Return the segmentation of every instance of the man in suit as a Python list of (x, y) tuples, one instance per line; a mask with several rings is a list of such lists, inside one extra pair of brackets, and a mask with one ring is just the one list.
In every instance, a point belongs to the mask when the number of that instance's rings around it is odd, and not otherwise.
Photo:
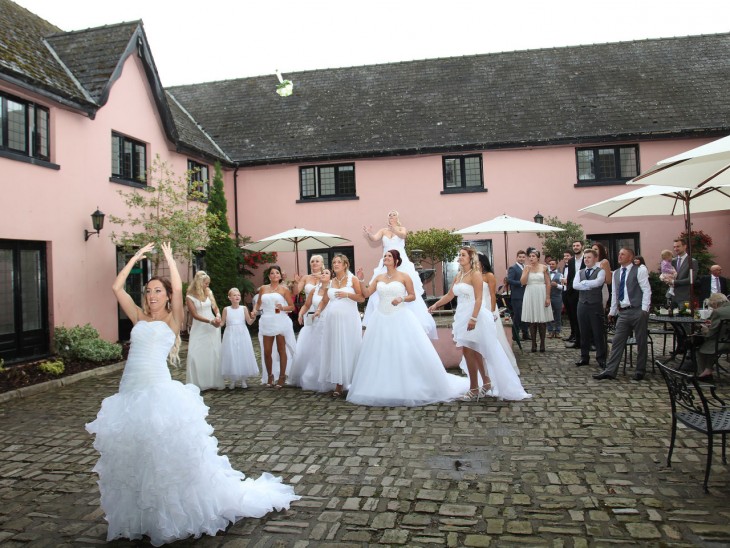
[(524, 250), (518, 250), (516, 257), (516, 263), (509, 267), (508, 272), (507, 281), (510, 287), (511, 293), (510, 299), (513, 317), (513, 324), (517, 332), (521, 332), (521, 336), (523, 340), (530, 340), (528, 332), (529, 324), (524, 324), (521, 322), (522, 306), (525, 288), (521, 282), (521, 278), (526, 258), (526, 254)]
[(591, 249), (587, 249), (584, 254), (585, 269), (579, 270), (572, 287), (578, 292), (578, 306), (577, 310), (581, 344), (581, 359), (574, 364), (578, 366), (589, 365), (589, 355), (592, 341), (596, 348), (596, 361), (601, 368), (605, 368), (606, 360), (606, 343), (604, 333), (604, 311), (602, 293), (602, 289), (605, 282), (605, 274), (602, 268), (597, 266), (597, 253)]
[(678, 307), (683, 305), (683, 303), (690, 301), (690, 284), (695, 282), (697, 279), (698, 264), (695, 258), (691, 260), (691, 265), (692, 275), (690, 280), (690, 262), (687, 253), (687, 243), (682, 239), (678, 239), (674, 241), (673, 246), (676, 258), (672, 260), (672, 265), (675, 269), (677, 274), (673, 282), (674, 292), (672, 299), (673, 306)]
[(710, 274), (708, 275), (701, 276), (697, 284), (697, 294), (700, 304), (710, 297), (712, 294), (719, 293), (724, 295), (728, 294), (727, 278), (721, 276), (722, 268), (718, 265), (712, 265), (710, 268)]
[(586, 267), (583, 258), (583, 241), (577, 240), (572, 243), (572, 249), (573, 255), (567, 262), (567, 274), (563, 281), (566, 288), (564, 296), (564, 301), (567, 314), (570, 322), (571, 330), (570, 336), (566, 339), (568, 348), (580, 348), (581, 339), (577, 313), (579, 293), (574, 288), (574, 281), (578, 272)]
[[(697, 377), (706, 382), (712, 382), (712, 374), (715, 361), (715, 348), (717, 339), (719, 338), (727, 340), (728, 334), (728, 328), (724, 325), (721, 333), (720, 325), (723, 320), (730, 320), (730, 304), (726, 296), (721, 293), (715, 293), (709, 299), (708, 306), (713, 309), (710, 319), (711, 322), (708, 328), (703, 328), (704, 340), (696, 355), (701, 372)], [(719, 347), (720, 352), (726, 351), (730, 351), (730, 345), (721, 343)]]
[(634, 251), (628, 248), (621, 248), (618, 257), (619, 267), (613, 272), (611, 308), (609, 314), (609, 322), (616, 318), (615, 334), (612, 340), (611, 351), (603, 371), (593, 376), (594, 380), (616, 379), (619, 365), (623, 357), (627, 340), (633, 333), (637, 344), (637, 355), (636, 372), (633, 379), (639, 381), (643, 379), (646, 372), (649, 309), (651, 305), (651, 292), (648, 271), (645, 265), (633, 265)]
[(562, 299), (564, 286), (562, 284), (562, 274), (557, 268), (557, 260), (552, 258), (548, 262), (548, 272), (551, 282), (551, 288), (550, 292), (551, 304), (554, 320), (548, 324), (548, 338), (559, 338), (561, 331), (561, 318), (563, 302)]

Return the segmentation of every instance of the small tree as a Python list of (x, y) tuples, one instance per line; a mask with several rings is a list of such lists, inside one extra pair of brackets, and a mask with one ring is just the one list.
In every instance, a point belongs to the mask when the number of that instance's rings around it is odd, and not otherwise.
[[(406, 251), (412, 259), (412, 250), (418, 249), (423, 252), (422, 258), (434, 269), (438, 263), (452, 260), (457, 255), (462, 244), (462, 236), (457, 234), (452, 233), (454, 229), (450, 230), (434, 228), (420, 231), (408, 234), (406, 241)], [(432, 279), (432, 291), (434, 295), (436, 291), (435, 286), (435, 275)]]
[[(119, 232), (113, 231), (111, 235), (112, 242), (126, 251), (131, 252), (151, 242), (159, 249), (160, 244), (169, 241), (176, 255), (190, 264), (194, 252), (204, 247), (208, 241), (208, 216), (203, 205), (191, 199), (188, 189), (187, 175), (184, 179), (176, 176), (165, 162), (157, 155), (148, 172), (149, 185), (143, 188), (119, 191), (127, 208), (126, 217), (109, 216), (110, 221), (125, 228)], [(154, 275), (158, 274), (163, 254), (158, 253), (152, 256)]]
[(715, 256), (708, 250), (713, 244), (712, 238), (701, 230), (697, 231), (692, 230), (691, 233), (691, 240), (687, 240), (687, 231), (680, 233), (679, 238), (683, 239), (691, 244), (691, 248), (692, 258), (696, 259), (698, 263), (698, 276), (708, 274), (710, 268), (714, 263)]
[(207, 272), (211, 278), (211, 288), (219, 306), (225, 306), (227, 302), (227, 293), (231, 287), (237, 287), (244, 292), (244, 278), (238, 267), (242, 259), (240, 250), (231, 236), (231, 230), (227, 217), (227, 202), (224, 192), (222, 169), (219, 162), (215, 163), (215, 172), (208, 199), (208, 223), (209, 242), (206, 248), (205, 260)]
[(585, 235), (582, 225), (571, 221), (563, 222), (556, 217), (549, 217), (545, 219), (545, 224), (558, 228), (564, 228), (563, 232), (552, 232), (538, 233), (537, 236), (542, 240), (543, 256), (550, 256), (558, 260), (562, 259), (564, 251), (571, 249), (573, 241), (585, 241)]

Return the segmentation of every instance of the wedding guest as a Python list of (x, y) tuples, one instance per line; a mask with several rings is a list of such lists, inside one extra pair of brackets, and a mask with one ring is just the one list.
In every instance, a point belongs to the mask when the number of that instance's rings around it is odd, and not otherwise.
[[(697, 355), (698, 364), (702, 371), (697, 378), (705, 382), (713, 382), (712, 374), (716, 356), (715, 352), (717, 339), (720, 338), (727, 340), (729, 334), (727, 325), (725, 325), (721, 331), (720, 325), (723, 320), (730, 320), (730, 304), (727, 297), (720, 293), (712, 293), (708, 299), (708, 307), (713, 310), (710, 316), (708, 326), (703, 326), (702, 333), (704, 340), (698, 350)], [(730, 351), (730, 345), (726, 344), (719, 344), (719, 352), (726, 352)]]
[(548, 338), (560, 338), (562, 326), (562, 319), (563, 295), (564, 287), (562, 283), (562, 275), (557, 266), (557, 260), (551, 259), (548, 263), (549, 268), (548, 275), (550, 279), (550, 299), (553, 315), (553, 321), (548, 324)]
[(634, 265), (639, 266), (643, 265), (646, 266), (646, 262), (642, 255), (638, 255), (636, 257), (635, 255), (634, 262), (633, 260)]
[(530, 324), (530, 333), (532, 341), (532, 353), (537, 351), (537, 337), (538, 331), (540, 338), (540, 352), (545, 352), (545, 339), (547, 322), (553, 322), (553, 317), (550, 298), (550, 279), (547, 267), (539, 262), (540, 252), (535, 249), (530, 249), (528, 257), (529, 262), (521, 274), (521, 282), (525, 287), (522, 309), (522, 315), (521, 320)]
[(607, 311), (607, 304), (610, 299), (610, 291), (612, 272), (610, 263), (608, 259), (607, 248), (602, 244), (597, 242), (592, 245), (593, 250), (597, 255), (597, 259), (596, 266), (604, 270), (605, 282), (602, 288), (602, 301), (605, 314)]
[(525, 262), (527, 256), (525, 250), (519, 250), (516, 255), (516, 262), (508, 268), (507, 282), (510, 287), (510, 302), (512, 310), (512, 318), (514, 327), (516, 332), (521, 334), (523, 340), (529, 340), (528, 329), (528, 324), (522, 322), (522, 311), (525, 288), (521, 280), (522, 274), (525, 267)]
[(101, 506), (107, 526), (107, 541), (125, 538), (135, 541), (145, 538), (155, 547), (192, 536), (215, 535), (243, 517), (260, 518), (274, 510), (288, 509), (292, 501), (299, 499), (291, 487), (281, 483), (281, 479), (266, 473), (254, 481), (232, 468), (227, 457), (218, 454), (218, 443), (206, 418), (208, 410), (196, 386), (172, 380), (166, 359), (175, 347), (184, 318), (181, 280), (170, 244), (160, 245), (170, 273), (170, 280), (154, 277), (146, 285), (141, 309), (125, 290), (126, 281), (135, 264), (155, 247), (149, 243), (134, 255), (117, 276), (113, 290), (121, 308), (134, 325), (131, 334), (131, 345), (118, 392), (104, 400), (96, 419), (86, 425), (87, 431), (95, 436), (94, 447), (101, 455), (93, 470), (98, 474)]
[(690, 286), (696, 281), (697, 277), (698, 264), (696, 259), (691, 259), (691, 269), (689, 257), (687, 253), (687, 245), (686, 240), (680, 238), (673, 241), (673, 247), (676, 257), (672, 262), (672, 266), (676, 269), (677, 274), (671, 285), (675, 291), (672, 300), (674, 306), (681, 306), (690, 301)]
[(220, 369), (221, 335), (220, 329), (221, 321), (220, 313), (213, 294), (209, 287), (211, 279), (204, 271), (197, 271), (188, 289), (186, 300), (188, 312), (192, 320), (188, 344), (186, 375), (186, 382), (194, 384), (202, 391), (210, 389), (222, 389), (226, 386)]
[(242, 388), (247, 388), (246, 377), (259, 375), (259, 371), (250, 335), (246, 324), (250, 325), (255, 321), (246, 307), (241, 305), (241, 294), (237, 288), (230, 288), (228, 295), (231, 305), (224, 308), (221, 320), (221, 326), (225, 326), (222, 343), (221, 360), (221, 373), (228, 382), (228, 388), (233, 389), (238, 382)]
[(724, 295), (728, 295), (728, 281), (726, 277), (721, 276), (722, 270), (721, 266), (715, 264), (710, 267), (710, 275), (705, 275), (700, 277), (698, 283), (698, 297), (701, 303), (702, 302), (713, 294), (719, 293)]
[(570, 336), (568, 337), (566, 347), (569, 348), (581, 348), (581, 335), (577, 312), (579, 293), (574, 287), (574, 282), (579, 271), (585, 268), (585, 263), (583, 259), (583, 242), (580, 240), (575, 240), (572, 244), (572, 253), (567, 262), (567, 272), (563, 283), (566, 287), (564, 298), (565, 309), (569, 319), (571, 330)]
[(592, 341), (596, 349), (596, 361), (601, 368), (605, 367), (606, 361), (606, 347), (604, 313), (602, 301), (602, 290), (605, 280), (605, 271), (597, 263), (598, 259), (597, 254), (593, 249), (589, 249), (584, 252), (585, 269), (579, 271), (573, 284), (575, 290), (579, 292), (578, 311), (578, 318), (581, 336), (581, 359), (574, 364), (578, 366), (589, 365), (589, 355)]

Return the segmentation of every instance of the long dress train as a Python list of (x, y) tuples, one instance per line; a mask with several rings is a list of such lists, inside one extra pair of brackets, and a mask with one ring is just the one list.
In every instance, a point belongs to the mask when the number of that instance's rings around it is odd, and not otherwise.
[(474, 302), (474, 291), (471, 285), (464, 283), (456, 283), (452, 289), (458, 300), (457, 308), (454, 315), (453, 334), (457, 346), (466, 347), (473, 349), (481, 354), (492, 385), (491, 395), (506, 400), (520, 400), (532, 397), (523, 388), (519, 378), (502, 347), (497, 341), (494, 331), (490, 331), (489, 326), (494, 329), (494, 317), (483, 307), (479, 310), (475, 329), (467, 331), (467, 325), (473, 312)]
[[(391, 238), (386, 236), (382, 237), (383, 254), (387, 251), (396, 249), (399, 253), (403, 263), (396, 269), (406, 274), (411, 278), (414, 287), (415, 301), (405, 304), (410, 308), (429, 337), (433, 339), (438, 338), (436, 325), (422, 297), (424, 291), (422, 282), (414, 265), (407, 256), (405, 249), (405, 240), (396, 235)], [(378, 307), (379, 297), (375, 291), (368, 300), (362, 324), (367, 327), (371, 316)], [(381, 256), (378, 266), (374, 269), (370, 284), (372, 284), (375, 277), (387, 271)]]
[(88, 432), (95, 435), (94, 446), (101, 455), (93, 470), (98, 474), (102, 508), (108, 525), (107, 541), (120, 538), (139, 539), (147, 535), (154, 547), (190, 536), (214, 535), (242, 517), (260, 518), (270, 511), (287, 509), (292, 501), (299, 499), (292, 487), (281, 483), (281, 479), (266, 473), (254, 481), (232, 468), (227, 457), (219, 454), (212, 427), (205, 421), (208, 411), (197, 386), (172, 380), (166, 362), (166, 357), (175, 341), (175, 335), (166, 323), (140, 321), (133, 327), (131, 335), (132, 343), (118, 392), (104, 399), (96, 419), (85, 426)]
[(398, 281), (387, 283), (380, 281), (377, 285), (379, 300), (378, 308), (374, 313), (365, 334), (347, 399), (351, 403), (372, 406), (417, 406), (456, 399), (469, 389), (469, 379), (447, 373), (437, 352), (410, 308), (402, 303), (394, 307), (392, 301), (407, 294), (404, 285)]

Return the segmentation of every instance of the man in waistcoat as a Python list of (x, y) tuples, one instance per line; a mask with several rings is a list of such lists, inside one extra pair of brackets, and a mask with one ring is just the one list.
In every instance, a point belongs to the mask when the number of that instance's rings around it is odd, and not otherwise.
[(512, 319), (516, 332), (521, 332), (522, 340), (530, 340), (528, 332), (529, 324), (521, 322), (522, 311), (522, 307), (525, 289), (521, 282), (521, 277), (527, 255), (524, 250), (518, 250), (516, 257), (516, 263), (509, 267), (508, 271), (507, 282), (509, 284), (511, 293), (510, 300), (512, 311)]
[(578, 293), (578, 304), (577, 313), (580, 332), (580, 341), (581, 359), (574, 364), (578, 366), (589, 365), (589, 354), (592, 341), (596, 348), (596, 360), (599, 366), (605, 367), (606, 359), (606, 344), (604, 334), (604, 314), (602, 294), (602, 288), (605, 282), (605, 274), (602, 268), (596, 265), (597, 261), (597, 253), (591, 249), (586, 249), (583, 256), (586, 268), (579, 270), (573, 283), (573, 287)]
[(643, 379), (646, 372), (647, 353), (648, 321), (651, 302), (651, 292), (647, 267), (643, 265), (637, 266), (633, 264), (634, 253), (633, 249), (621, 248), (618, 257), (619, 267), (613, 272), (612, 295), (611, 308), (609, 314), (609, 321), (616, 317), (616, 325), (615, 334), (612, 340), (611, 352), (604, 370), (592, 377), (599, 380), (616, 378), (619, 365), (623, 357), (627, 339), (634, 333), (637, 345), (637, 353), (636, 372), (633, 379), (639, 381)]
[(548, 338), (559, 338), (560, 336), (562, 323), (561, 318), (563, 303), (562, 299), (563, 295), (562, 274), (558, 269), (556, 259), (551, 258), (548, 262), (549, 269), (548, 273), (551, 283), (550, 297), (554, 320), (548, 323)]
[(581, 338), (580, 329), (577, 317), (578, 293), (574, 288), (574, 282), (577, 278), (577, 273), (586, 267), (583, 257), (583, 241), (577, 240), (572, 243), (572, 251), (573, 255), (567, 262), (567, 272), (564, 283), (566, 287), (563, 300), (570, 324), (571, 331), (566, 344), (566, 348), (580, 348), (581, 344)]

